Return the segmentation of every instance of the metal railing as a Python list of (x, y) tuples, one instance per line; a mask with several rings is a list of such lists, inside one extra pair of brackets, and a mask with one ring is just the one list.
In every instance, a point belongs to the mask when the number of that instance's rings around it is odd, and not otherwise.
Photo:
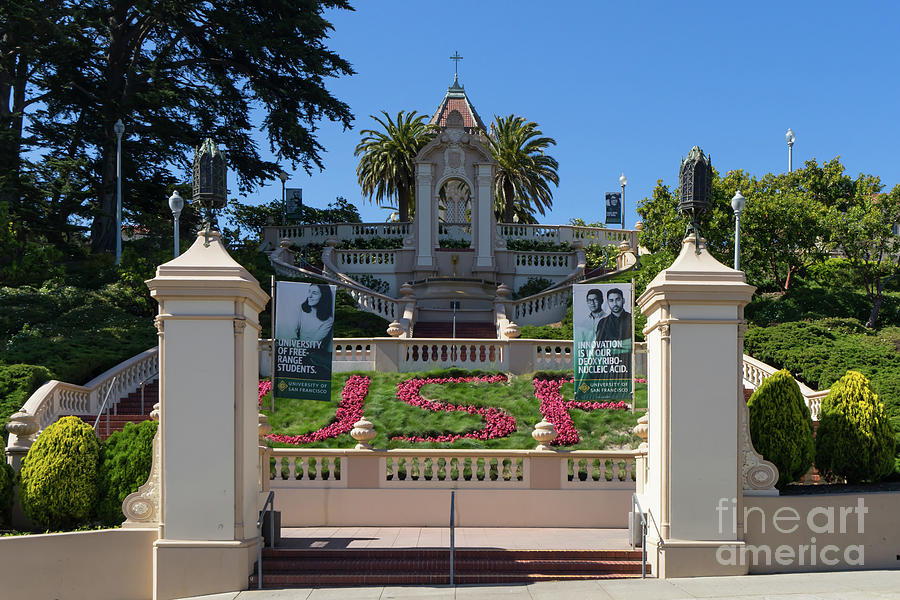
[(262, 550), (263, 545), (262, 528), (265, 515), (268, 507), (270, 530), (270, 538), (271, 547), (275, 547), (275, 525), (274, 502), (274, 491), (269, 491), (265, 502), (257, 522), (258, 541), (257, 564), (258, 589), (262, 589), (263, 581)]
[(95, 434), (99, 437), (96, 429), (105, 408), (107, 412), (106, 417), (106, 435), (109, 436), (110, 432), (110, 420), (108, 406), (108, 402), (109, 396), (115, 386), (115, 383), (119, 376), (115, 376), (108, 387), (103, 401), (100, 407), (93, 426)]
[[(636, 493), (632, 493), (632, 513), (634, 513), (634, 508), (637, 507), (637, 513), (640, 517), (641, 527), (642, 566), (642, 579), (646, 578), (646, 565), (647, 561), (646, 542), (646, 538), (648, 527), (647, 520), (644, 516), (644, 511), (640, 503)], [(657, 545), (657, 551), (664, 546), (664, 542), (655, 519), (648, 508), (647, 514), (652, 522), (656, 531), (658, 540)], [(634, 536), (632, 534), (630, 542), (633, 551), (634, 549)]]
[(450, 533), (449, 576), (450, 586), (454, 585), (455, 581), (454, 573), (455, 543), (455, 517), (454, 513), (455, 507), (455, 491), (451, 491), (450, 502), (450, 518), (449, 525)]

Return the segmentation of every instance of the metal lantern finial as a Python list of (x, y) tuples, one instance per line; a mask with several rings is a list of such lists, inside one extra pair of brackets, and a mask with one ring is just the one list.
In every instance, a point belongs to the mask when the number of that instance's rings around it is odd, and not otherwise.
[(679, 175), (680, 195), (678, 209), (681, 214), (689, 215), (691, 222), (689, 230), (693, 230), (697, 239), (696, 249), (699, 254), (699, 242), (700, 234), (699, 217), (710, 208), (710, 202), (712, 178), (712, 167), (709, 159), (698, 146), (694, 146), (682, 162)]
[(204, 220), (206, 241), (205, 245), (209, 245), (209, 233), (216, 225), (215, 211), (225, 207), (227, 199), (227, 190), (225, 157), (211, 138), (207, 138), (195, 152), (193, 164), (193, 202), (204, 212)]

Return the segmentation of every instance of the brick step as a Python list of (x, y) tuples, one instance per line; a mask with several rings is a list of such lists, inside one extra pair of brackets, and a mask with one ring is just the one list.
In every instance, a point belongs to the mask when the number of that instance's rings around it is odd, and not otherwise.
[[(441, 573), (354, 574), (350, 573), (308, 575), (286, 574), (263, 574), (263, 589), (271, 589), (295, 587), (324, 586), (415, 585), (449, 585), (449, 571)], [(504, 584), (546, 581), (566, 581), (638, 578), (642, 575), (636, 574), (609, 573), (605, 574), (571, 574), (567, 575), (557, 574), (521, 573), (508, 574), (500, 573), (487, 573), (455, 574), (454, 581), (455, 585), (470, 584)], [(252, 574), (250, 578), (250, 589), (256, 589), (258, 582), (257, 574)]]
[[(449, 551), (445, 549), (288, 549), (263, 549), (263, 587), (271, 588), (322, 585), (447, 585), (449, 581)], [(507, 550), (470, 548), (456, 550), (454, 556), (455, 584), (488, 583), (508, 583), (562, 580), (626, 578), (641, 576), (641, 551), (565, 550)], [(250, 581), (251, 588), (258, 584), (255, 572)]]
[[(427, 573), (449, 573), (449, 556), (445, 556), (443, 560), (391, 559), (386, 560), (370, 559), (320, 560), (288, 559), (269, 559), (264, 562), (265, 573), (340, 573), (344, 572), (373, 573), (418, 572)], [(475, 559), (463, 560), (455, 559), (454, 566), (457, 573), (534, 573), (549, 574), (640, 573), (641, 567), (640, 562), (634, 561), (572, 560), (479, 560)]]

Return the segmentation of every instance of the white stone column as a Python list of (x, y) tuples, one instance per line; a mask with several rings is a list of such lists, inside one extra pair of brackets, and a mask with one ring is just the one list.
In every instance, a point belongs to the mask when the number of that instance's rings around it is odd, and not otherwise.
[(156, 277), (146, 282), (159, 306), (157, 324), (160, 334), (160, 426), (161, 454), (160, 535), (154, 549), (154, 600), (245, 589), (255, 557), (259, 470), (257, 439), (258, 315), (269, 299), (255, 279), (229, 256), (215, 231), (206, 246), (202, 234), (185, 254), (158, 267)]
[(489, 164), (477, 164), (476, 168), (477, 178), (477, 196), (475, 200), (475, 213), (472, 218), (473, 234), (473, 241), (476, 255), (473, 271), (494, 270), (493, 243), (496, 227), (492, 195), (493, 165)]
[(434, 256), (436, 216), (433, 205), (433, 166), (429, 163), (418, 163), (416, 167), (416, 207), (415, 211), (416, 253), (415, 269), (431, 271), (434, 269)]
[[(737, 526), (742, 489), (741, 414), (741, 350), (738, 344), (743, 324), (743, 308), (750, 300), (755, 288), (745, 283), (744, 274), (719, 263), (702, 247), (697, 255), (693, 236), (684, 241), (682, 251), (671, 267), (659, 273), (636, 302), (647, 317), (649, 444), (648, 455), (649, 476), (643, 496), (659, 527), (663, 543), (656, 572), (664, 577), (739, 574), (748, 572), (746, 565), (721, 564), (719, 548), (727, 545), (737, 552), (743, 551), (742, 533)], [(651, 524), (648, 545), (652, 547), (659, 537)]]

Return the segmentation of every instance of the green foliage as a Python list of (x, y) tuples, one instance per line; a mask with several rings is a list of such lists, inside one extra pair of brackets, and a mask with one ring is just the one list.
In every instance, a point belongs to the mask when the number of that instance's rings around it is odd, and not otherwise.
[(25, 458), (20, 473), (20, 492), (22, 507), (27, 517), (38, 527), (46, 529), (66, 529), (89, 520), (94, 514), (98, 499), (98, 472), (99, 444), (91, 427), (76, 417), (64, 417), (45, 429), (33, 444)]
[(335, 337), (385, 337), (389, 322), (380, 316), (358, 309), (356, 303), (347, 291), (343, 289), (338, 289), (335, 299), (335, 310), (334, 333)]
[(515, 299), (525, 298), (543, 291), (552, 285), (551, 281), (542, 277), (530, 277), (519, 289), (514, 292), (513, 297)]
[(779, 469), (779, 478), (776, 486), (780, 489), (805, 475), (813, 464), (815, 447), (810, 412), (796, 382), (787, 370), (780, 370), (763, 381), (748, 401), (750, 433), (755, 449)]
[(388, 201), (397, 196), (400, 222), (408, 222), (414, 210), (415, 202), (415, 171), (414, 160), (420, 150), (432, 140), (438, 130), (427, 123), (427, 115), (417, 115), (416, 110), (409, 113), (401, 110), (394, 121), (386, 111), (381, 111), (384, 119), (371, 115), (372, 119), (380, 125), (382, 131), (365, 129), (360, 132), (362, 137), (354, 152), (354, 156), (361, 156), (356, 171), (363, 195), (380, 203)]
[(516, 221), (524, 223), (533, 222), (535, 212), (544, 215), (552, 205), (552, 192), (549, 184), (559, 185), (558, 161), (548, 153), (549, 147), (557, 144), (552, 137), (545, 137), (535, 122), (528, 122), (522, 117), (511, 114), (506, 117), (496, 116), (490, 127), (488, 141), (491, 154), (498, 163), (494, 182), (495, 214), (499, 222), (510, 223)]
[(117, 526), (123, 522), (122, 504), (127, 496), (135, 491), (146, 482), (149, 476), (152, 463), (152, 442), (158, 426), (157, 421), (147, 420), (139, 424), (127, 423), (123, 431), (113, 433), (100, 447), (99, 462), (99, 492), (100, 498), (97, 509), (100, 521), (107, 526)]
[(595, 268), (602, 267), (608, 270), (616, 269), (616, 259), (619, 253), (618, 249), (615, 246), (592, 244), (585, 247), (586, 263), (587, 268)]
[[(257, 242), (261, 240), (263, 228), (268, 225), (281, 225), (284, 221), (286, 208), (281, 199), (257, 205), (245, 204), (231, 198), (225, 210), (228, 222), (234, 229), (225, 229), (222, 235), (231, 240), (248, 240)], [(357, 207), (339, 195), (334, 202), (328, 204), (327, 208), (321, 209), (304, 204), (300, 207), (299, 218), (289, 224), (361, 223), (361, 219)]]
[(832, 388), (822, 404), (816, 440), (816, 466), (828, 482), (843, 477), (850, 483), (881, 480), (894, 470), (895, 436), (882, 403), (871, 389), (867, 378), (858, 372), (848, 371)]
[(389, 291), (390, 285), (388, 282), (376, 276), (367, 273), (355, 274), (350, 276), (359, 283), (380, 294), (385, 294)]
[(0, 364), (0, 429), (4, 443), (8, 437), (6, 426), (11, 415), (20, 410), (32, 393), (41, 385), (52, 378), (49, 370), (41, 366), (25, 364), (16, 364), (6, 365)]
[(559, 252), (571, 252), (575, 250), (569, 242), (562, 243), (558, 243), (551, 241), (532, 239), (507, 238), (506, 241), (507, 250), (522, 251)]
[(464, 239), (456, 239), (447, 238), (439, 240), (439, 247), (449, 249), (465, 249), (471, 247), (471, 241)]
[(368, 250), (389, 249), (398, 249), (402, 248), (402, 237), (384, 237), (376, 236), (368, 238), (357, 237), (353, 240), (343, 240), (337, 247), (337, 249), (364, 249)]
[(16, 477), (14, 469), (4, 461), (0, 463), (0, 529), (9, 526), (11, 522), (11, 512), (14, 496)]

